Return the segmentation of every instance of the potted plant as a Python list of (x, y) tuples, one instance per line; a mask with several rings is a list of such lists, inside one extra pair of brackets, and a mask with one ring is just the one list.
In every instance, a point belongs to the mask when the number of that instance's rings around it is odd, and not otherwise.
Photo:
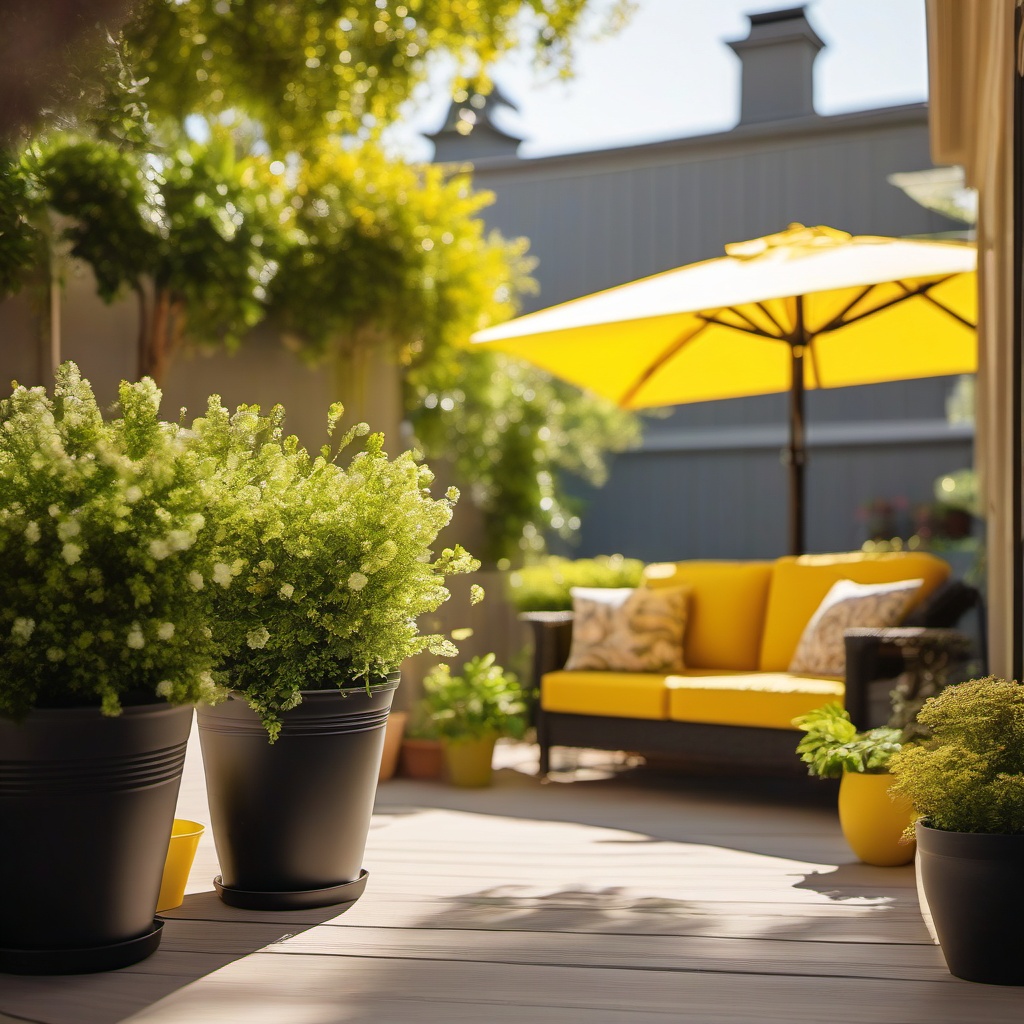
[(158, 419), (160, 393), (151, 380), (121, 385), (118, 417), (105, 423), (88, 382), (70, 362), (58, 370), (53, 392), (17, 386), (0, 407), (0, 671), (0, 876), (8, 881), (0, 923), (0, 971), (66, 973), (109, 969), (137, 962), (158, 947), (161, 926), (154, 918), (195, 701), (216, 698), (210, 595), (189, 585), (191, 574), (206, 571), (215, 540), (202, 511), (206, 503), (204, 470), (188, 450), (183, 429)]
[(425, 698), (432, 720), (441, 739), (449, 781), (458, 786), (481, 787), (490, 785), (493, 753), (496, 741), (501, 736), (520, 738), (526, 730), (526, 704), (517, 678), (496, 664), (493, 653), (467, 661), (460, 675), (453, 675), (448, 664), (438, 664), (424, 679)]
[(1024, 985), (1024, 887), (1021, 866), (1024, 862), (1024, 686), (991, 676), (950, 686), (926, 702), (918, 717), (932, 732), (929, 741), (902, 749), (891, 761), (895, 792), (911, 801), (918, 817), (915, 828), (919, 852), (920, 882), (948, 968), (955, 976), (975, 982)]
[(400, 751), (399, 771), (404, 777), (416, 779), (440, 779), (444, 773), (444, 757), (441, 742), (436, 725), (431, 717), (429, 705), (426, 698), (422, 698), (413, 706), (407, 721)]
[[(450, 657), (456, 650), (443, 636), (420, 634), (416, 619), (446, 601), (445, 575), (474, 570), (479, 564), (457, 546), (434, 557), (430, 547), (451, 517), (457, 491), (435, 500), (429, 493), (432, 474), (409, 451), (389, 460), (381, 437), (360, 424), (315, 459), (282, 430), (283, 409), (262, 416), (257, 407), (241, 407), (232, 415), (212, 398), (205, 416), (192, 424), (192, 449), (210, 472), (210, 510), (220, 545), (211, 575), (195, 583), (215, 593), (214, 633), (223, 650), (222, 667), (233, 694), (220, 705), (200, 709), (199, 720), (213, 832), (222, 871), (215, 886), (231, 905), (269, 909), (330, 905), (355, 900), (366, 883), (361, 863), (379, 772), (386, 721), (403, 659), (425, 650)], [(358, 436), (366, 441), (346, 467), (338, 463), (339, 454)], [(332, 433), (343, 411), (337, 405), (328, 416)]]
[(845, 709), (836, 702), (794, 719), (793, 724), (806, 734), (796, 748), (802, 761), (807, 764), (809, 774), (828, 779), (841, 778), (838, 803), (840, 823), (844, 838), (861, 861), (878, 866), (895, 866), (909, 863), (914, 858), (914, 846), (903, 837), (913, 815), (909, 800), (892, 798), (889, 792), (892, 780), (888, 770), (891, 758), (903, 747), (903, 731), (892, 727), (882, 727), (860, 732), (856, 729)]

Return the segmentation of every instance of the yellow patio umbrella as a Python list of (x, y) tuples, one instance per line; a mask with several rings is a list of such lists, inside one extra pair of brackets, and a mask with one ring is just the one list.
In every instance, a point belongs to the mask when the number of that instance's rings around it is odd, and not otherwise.
[(804, 549), (804, 390), (974, 372), (977, 366), (975, 248), (966, 243), (851, 235), (833, 228), (793, 225), (778, 234), (725, 246), (726, 256), (689, 265), (532, 313), (475, 333), (471, 339), (525, 359), (556, 376), (608, 398), (624, 408), (637, 409), (772, 393), (789, 392), (790, 550), (799, 554)]

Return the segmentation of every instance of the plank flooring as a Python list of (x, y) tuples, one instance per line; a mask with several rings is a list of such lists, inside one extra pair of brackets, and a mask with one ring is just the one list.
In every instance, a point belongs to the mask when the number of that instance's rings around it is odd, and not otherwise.
[[(767, 1024), (771, 1022), (884, 1024), (1019, 1024), (1024, 1018), (1024, 989), (974, 985), (950, 977), (920, 915), (912, 868), (872, 868), (856, 862), (838, 832), (832, 790), (824, 784), (669, 775), (631, 768), (612, 755), (594, 754), (543, 784), (533, 777), (534, 747), (504, 746), (494, 788), (464, 792), (439, 784), (395, 779), (381, 786), (364, 862), (371, 875), (365, 896), (343, 914), (336, 908), (278, 913), (234, 910), (223, 905), (211, 890), (218, 863), (211, 835), (203, 836), (183, 907), (167, 913), (162, 947), (151, 958), (124, 970), (99, 975), (40, 978), (0, 975), (0, 1023), (77, 1024), (208, 1024), (390, 1024), (400, 1022), (575, 1024)], [(193, 738), (179, 802), (179, 815), (208, 822), (198, 741)]]

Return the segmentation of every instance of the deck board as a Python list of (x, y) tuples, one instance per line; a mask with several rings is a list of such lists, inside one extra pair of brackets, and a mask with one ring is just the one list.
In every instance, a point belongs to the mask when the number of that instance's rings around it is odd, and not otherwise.
[[(218, 864), (211, 835), (203, 836), (184, 906), (167, 914), (161, 949), (140, 964), (109, 974), (41, 979), (0, 975), (0, 1024), (29, 1021), (44, 1024), (161, 1024), (233, 1022), (288, 1024), (439, 1022), (570, 1024), (772, 1024), (883, 1024), (1018, 1024), (1024, 1017), (1024, 990), (967, 984), (950, 977), (920, 918), (912, 868), (877, 869), (856, 863), (841, 838), (830, 791), (761, 780), (700, 779), (625, 770), (600, 754), (581, 771), (544, 785), (529, 774), (531, 749), (520, 747), (503, 750), (505, 765), (490, 790), (460, 791), (438, 784), (398, 780), (382, 785), (364, 860), (371, 876), (364, 897), (351, 907), (274, 913), (229, 909), (211, 891)], [(208, 822), (198, 744), (191, 743), (178, 814)]]

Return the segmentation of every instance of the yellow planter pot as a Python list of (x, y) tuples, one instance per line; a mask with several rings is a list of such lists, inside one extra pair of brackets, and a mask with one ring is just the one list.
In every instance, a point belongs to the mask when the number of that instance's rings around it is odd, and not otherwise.
[(443, 747), (449, 782), (459, 787), (476, 788), (490, 786), (492, 778), (492, 759), (497, 736), (491, 735), (480, 739), (444, 740)]
[(913, 819), (913, 810), (909, 801), (902, 797), (893, 799), (887, 791), (894, 781), (889, 774), (843, 773), (838, 800), (839, 818), (844, 837), (857, 857), (865, 863), (878, 866), (896, 866), (911, 863), (915, 853), (915, 843), (899, 841)]
[(189, 875), (199, 841), (205, 830), (204, 824), (185, 819), (174, 819), (156, 910), (158, 913), (176, 908), (182, 904)]

